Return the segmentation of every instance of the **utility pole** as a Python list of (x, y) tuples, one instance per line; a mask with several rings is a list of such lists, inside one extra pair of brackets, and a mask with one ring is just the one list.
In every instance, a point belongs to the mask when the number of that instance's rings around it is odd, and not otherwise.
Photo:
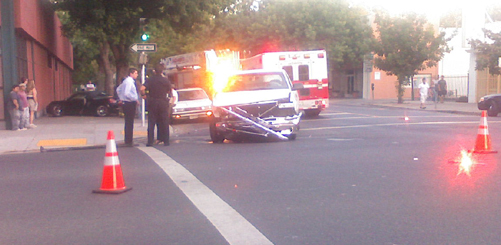
[[(3, 84), (4, 98), (8, 98), (10, 94), (11, 87), (15, 84), (18, 79), (17, 74), (17, 65), (16, 54), (17, 50), (16, 46), (15, 25), (14, 7), (13, 0), (2, 0), (0, 4), (1, 6), (1, 36), (2, 44), (0, 48), (0, 54), (2, 57), (2, 64), (3, 66), (1, 72), (3, 75)], [(7, 109), (3, 111), (5, 111), (4, 116), (6, 124), (6, 128), (11, 128), (11, 123), (10, 116)]]

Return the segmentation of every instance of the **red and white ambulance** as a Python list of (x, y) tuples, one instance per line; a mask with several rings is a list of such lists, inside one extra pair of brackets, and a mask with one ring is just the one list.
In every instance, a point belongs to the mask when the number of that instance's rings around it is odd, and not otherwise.
[(323, 50), (317, 50), (315, 51), (298, 51), (276, 52), (263, 53), (249, 58), (240, 60), (242, 70), (265, 69), (282, 69), (286, 71), (293, 83), (302, 83), (304, 88), (299, 90), (299, 108), (304, 111), (306, 115), (313, 116), (317, 115), (324, 109), (328, 107), (329, 103), (328, 80), (327, 53)]

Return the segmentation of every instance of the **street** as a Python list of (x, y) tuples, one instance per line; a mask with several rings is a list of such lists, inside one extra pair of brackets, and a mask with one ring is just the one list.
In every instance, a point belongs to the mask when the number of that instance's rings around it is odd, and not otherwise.
[[(126, 185), (134, 189), (119, 195), (92, 194), (92, 190), (99, 188), (105, 151), (100, 149), (0, 155), (1, 201), (0, 244), (263, 244), (257, 240), (277, 244), (500, 244), (501, 214), (497, 213), (501, 205), (501, 174), (497, 167), (499, 154), (473, 154), (473, 167), (471, 172), (460, 171), (459, 164), (462, 150), (472, 150), (477, 136), (480, 118), (476, 116), (413, 110), (341, 105), (333, 105), (317, 118), (304, 118), (296, 141), (265, 143), (254, 142), (211, 144), (207, 124), (200, 122), (176, 124), (170, 146), (117, 148)], [(495, 150), (501, 150), (501, 119), (488, 117), (492, 145)], [(199, 197), (208, 197), (206, 202)]]

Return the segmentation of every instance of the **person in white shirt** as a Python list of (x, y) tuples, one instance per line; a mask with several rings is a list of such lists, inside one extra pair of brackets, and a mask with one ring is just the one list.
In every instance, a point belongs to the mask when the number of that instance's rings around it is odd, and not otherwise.
[(120, 100), (123, 104), (123, 109), (125, 125), (124, 126), (124, 141), (125, 145), (129, 146), (133, 146), (133, 133), (135, 113), (138, 100), (138, 96), (137, 89), (135, 85), (135, 80), (138, 76), (138, 70), (135, 68), (129, 68), (129, 76), (117, 87), (116, 91), (118, 96)]
[(95, 86), (92, 82), (92, 81), (89, 80), (85, 87), (86, 89), (86, 91), (95, 91)]
[(426, 78), (423, 78), (422, 81), (422, 83), (418, 86), (420, 94), (420, 103), (421, 101), (420, 108), (422, 109), (426, 109), (426, 100), (428, 96), (428, 92), (430, 88), (428, 84), (426, 82)]

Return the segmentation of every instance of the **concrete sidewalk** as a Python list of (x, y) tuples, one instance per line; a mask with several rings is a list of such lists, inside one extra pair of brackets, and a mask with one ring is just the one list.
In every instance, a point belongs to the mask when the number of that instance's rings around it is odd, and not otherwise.
[[(104, 147), (107, 140), (107, 132), (110, 130), (114, 131), (116, 143), (119, 144), (123, 143), (123, 132), (124, 122), (123, 118), (115, 117), (107, 117), (103, 118), (95, 117), (63, 116), (65, 117), (42, 117), (35, 120), (36, 128), (23, 131), (0, 130), (0, 154), (27, 152), (39, 152), (42, 148), (46, 150), (76, 147)], [(420, 110), (420, 101), (405, 101), (401, 104), (398, 104), (396, 99), (378, 100), (350, 99), (330, 99), (330, 106), (340, 105), (355, 106), (364, 106)], [(465, 103), (450, 101), (444, 103), (434, 104), (429, 101), (425, 110), (437, 112), (476, 115), (480, 116), (481, 111), (477, 109), (477, 103)], [(134, 143), (146, 144), (147, 128), (146, 121), (144, 128), (140, 119), (136, 119), (134, 133)]]
[(369, 106), (379, 107), (394, 108), (398, 108), (416, 110), (434, 111), (435, 112), (450, 113), (472, 115), (476, 115), (481, 116), (481, 111), (477, 107), (477, 103), (471, 103), (457, 102), (453, 100), (448, 100), (443, 103), (435, 103), (427, 101), (426, 105), (426, 109), (420, 109), (420, 103), (419, 99), (413, 100), (404, 100), (403, 104), (398, 104), (396, 98), (394, 99), (375, 100), (355, 99), (331, 99), (330, 104), (331, 105), (341, 104), (346, 105)]
[[(108, 131), (111, 130), (114, 132), (116, 143), (119, 144), (123, 143), (123, 137), (124, 119), (117, 117), (93, 117), (66, 116), (62, 117), (42, 117), (35, 120), (36, 128), (23, 131), (0, 130), (0, 154), (19, 152), (36, 152), (41, 151), (41, 147), (47, 150), (65, 147), (104, 147), (106, 143)], [(134, 143), (136, 144), (146, 140), (147, 132), (147, 126), (142, 127), (141, 119), (136, 119), (134, 133)]]

